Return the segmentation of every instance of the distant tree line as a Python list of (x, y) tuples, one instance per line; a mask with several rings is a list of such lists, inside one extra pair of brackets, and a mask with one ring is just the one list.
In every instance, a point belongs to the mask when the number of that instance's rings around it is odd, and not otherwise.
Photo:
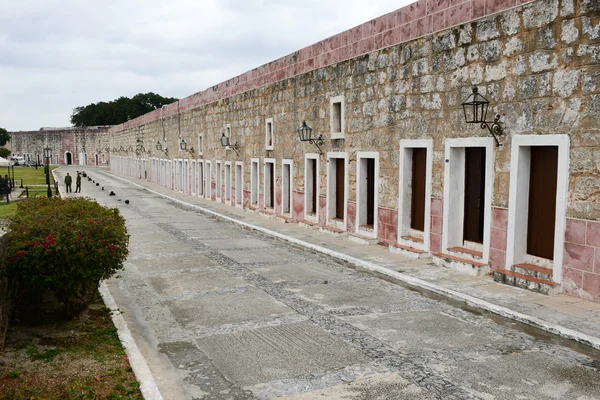
[(178, 100), (177, 98), (167, 98), (151, 92), (147, 93), (140, 93), (131, 98), (122, 96), (115, 100), (108, 102), (102, 102), (94, 103), (84, 106), (76, 107), (71, 116), (71, 123), (75, 126), (79, 127), (105, 125), (117, 125), (145, 114), (163, 106), (174, 102)]

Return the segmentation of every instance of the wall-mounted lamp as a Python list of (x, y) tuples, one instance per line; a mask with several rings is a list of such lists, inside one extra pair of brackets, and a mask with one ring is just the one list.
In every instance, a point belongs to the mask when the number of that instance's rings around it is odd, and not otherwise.
[(187, 144), (182, 137), (179, 145), (180, 146), (180, 150), (185, 151), (187, 148)]
[(462, 103), (466, 123), (472, 123), (481, 124), (481, 128), (483, 129), (487, 128), (492, 136), (494, 137), (496, 143), (496, 147), (500, 146), (497, 136), (504, 134), (500, 121), (499, 123), (500, 115), (496, 115), (493, 121), (486, 121), (487, 113), (489, 105), (489, 101), (479, 93), (477, 87), (472, 87), (472, 93)]
[(298, 132), (299, 140), (302, 142), (308, 142), (315, 145), (318, 150), (320, 155), (324, 155), (320, 147), (325, 143), (323, 139), (321, 134), (313, 138), (312, 134), (313, 130), (311, 127), (306, 124), (306, 121), (303, 121), (302, 126), (297, 130)]
[(130, 152), (134, 151), (134, 149), (132, 145), (131, 144), (128, 148), (129, 153)]
[(227, 150), (232, 149), (236, 152), (237, 155), (239, 155), (238, 150), (240, 146), (239, 145), (237, 141), (233, 144), (231, 144), (231, 141), (229, 136), (225, 135), (224, 131), (221, 136), (220, 140), (222, 147), (223, 147)]
[(161, 151), (163, 150), (163, 147), (160, 141), (157, 141), (156, 148), (156, 150)]
[(119, 151), (122, 152), (126, 151), (124, 147), (121, 145)]

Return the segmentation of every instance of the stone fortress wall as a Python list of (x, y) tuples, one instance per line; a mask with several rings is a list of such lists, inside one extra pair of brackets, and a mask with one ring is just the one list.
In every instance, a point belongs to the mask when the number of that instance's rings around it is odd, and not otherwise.
[(91, 165), (108, 166), (110, 158), (111, 142), (108, 127), (64, 128), (44, 128), (34, 131), (25, 131), (9, 132), (11, 139), (6, 147), (11, 150), (11, 155), (24, 157), (26, 161), (43, 163), (43, 149), (48, 147), (52, 149), (51, 163), (61, 165), (71, 164), (76, 165)]
[[(432, 257), (434, 261), (465, 271), (506, 271), (518, 264), (534, 265), (536, 279), (554, 282), (563, 293), (600, 302), (600, 10), (600, 3), (594, 0), (537, 0), (530, 2), (511, 0), (422, 0), (341, 33), (131, 121), (110, 128), (111, 170), (155, 182), (170, 188), (302, 224), (367, 243), (374, 241), (415, 257)], [(545, 259), (527, 254), (522, 244), (527, 234), (529, 175), (528, 159), (534, 146), (558, 148), (554, 258)], [(485, 149), (481, 243), (456, 246), (457, 232), (463, 232), (464, 154), (470, 146)], [(410, 174), (411, 146), (426, 148), (428, 164), (425, 226), (421, 236), (405, 226), (410, 216)], [(465, 123), (461, 104), (475, 85), (490, 102), (490, 118), (500, 113), (504, 131), (497, 148), (487, 130)], [(335, 193), (332, 186), (335, 165), (341, 157), (347, 164), (344, 173), (346, 195), (342, 220), (331, 214)], [(304, 120), (324, 139), (323, 155), (317, 155), (315, 146), (298, 140), (297, 131)], [(375, 159), (376, 198), (364, 201), (365, 159)], [(310, 182), (307, 165), (317, 159), (318, 199), (315, 214), (308, 213)], [(375, 201), (375, 222), (370, 226), (360, 226), (369, 201)], [(222, 147), (219, 140), (223, 132), (230, 132), (231, 142), (239, 142), (239, 153)], [(265, 183), (275, 176), (273, 209), (265, 206), (271, 190)], [(534, 280), (511, 278), (520, 285), (542, 287)], [(266, 125), (271, 121), (273, 145), (266, 143)], [(290, 212), (285, 211), (287, 185), (291, 183)], [(341, 132), (333, 132), (334, 121), (341, 111)], [(284, 179), (286, 164), (292, 166), (290, 179)], [(217, 189), (216, 166), (220, 165), (220, 184)], [(336, 110), (333, 104), (339, 101), (342, 109)], [(274, 162), (274, 173), (266, 170)]]

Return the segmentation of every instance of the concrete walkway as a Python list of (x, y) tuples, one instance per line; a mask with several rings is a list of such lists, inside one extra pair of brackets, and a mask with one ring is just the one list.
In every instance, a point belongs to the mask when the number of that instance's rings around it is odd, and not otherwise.
[[(56, 172), (60, 183), (62, 172), (84, 169), (105, 188), (104, 193), (85, 179), (81, 195), (97, 197), (99, 203), (118, 207), (127, 219), (131, 237), (131, 254), (119, 279), (111, 279), (107, 285), (119, 308), (153, 380), (164, 398), (334, 398), (338, 399), (405, 398), (592, 398), (600, 397), (600, 381), (597, 368), (598, 353), (547, 337), (506, 322), (467, 312), (458, 304), (405, 289), (402, 285), (418, 288), (518, 319), (596, 346), (600, 329), (600, 305), (565, 297), (540, 295), (493, 282), (490, 278), (465, 276), (421, 260), (406, 259), (379, 246), (364, 246), (292, 224), (286, 224), (235, 208), (178, 193), (142, 181), (113, 176), (108, 171), (87, 167), (70, 167)], [(375, 278), (363, 270), (377, 271), (385, 280)], [(112, 189), (118, 196), (107, 196)], [(335, 259), (347, 261), (340, 266)]]
[(466, 301), (472, 305), (540, 328), (600, 349), (600, 304), (561, 295), (548, 296), (494, 282), (491, 276), (472, 277), (443, 267), (438, 267), (429, 260), (416, 260), (389, 252), (386, 247), (375, 245), (360, 245), (345, 238), (340, 238), (294, 224), (286, 224), (274, 219), (227, 205), (176, 192), (142, 180), (120, 177), (140, 186), (185, 203), (189, 203), (242, 222), (278, 233), (280, 238), (286, 237), (298, 244), (305, 242), (318, 251), (324, 248), (328, 254), (349, 259), (363, 260), (382, 267), (387, 270), (401, 273), (407, 279), (400, 279), (409, 284), (416, 284), (410, 277), (432, 284), (428, 286), (418, 286), (461, 301)]

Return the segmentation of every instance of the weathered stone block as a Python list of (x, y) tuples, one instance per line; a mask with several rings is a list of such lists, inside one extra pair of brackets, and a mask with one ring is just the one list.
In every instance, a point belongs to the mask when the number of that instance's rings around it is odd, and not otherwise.
[(586, 39), (594, 40), (600, 38), (600, 18), (596, 17), (594, 22), (594, 20), (586, 16), (582, 16), (581, 19), (583, 34)]
[(563, 20), (561, 27), (561, 40), (563, 43), (570, 44), (576, 42), (579, 38), (579, 30), (575, 23), (575, 19), (571, 19), (569, 20)]
[(497, 23), (495, 18), (486, 18), (476, 22), (476, 41), (483, 42), (499, 37), (500, 33), (498, 29)]
[(502, 14), (500, 18), (500, 22), (503, 32), (507, 35), (513, 35), (517, 34), (520, 30), (521, 26), (521, 18), (519, 13), (515, 10), (511, 10)]
[[(549, 24), (558, 16), (559, 2), (558, 0), (547, 0), (545, 1), (539, 1), (531, 3), (525, 6), (523, 13), (523, 19), (524, 27), (527, 29), (539, 28)], [(595, 0), (588, 0), (591, 1)]]
[(535, 73), (548, 70), (552, 70), (556, 68), (558, 64), (557, 58), (556, 54), (550, 52), (544, 51), (534, 51), (529, 57), (529, 64), (531, 71)]
[(496, 65), (486, 65), (485, 74), (485, 79), (487, 82), (496, 81), (504, 79), (507, 75), (507, 66), (504, 60)]
[(482, 43), (480, 46), (481, 53), (481, 57), (484, 61), (489, 62), (497, 61), (499, 59), (503, 49), (503, 43), (499, 40), (490, 40), (492, 41)]

